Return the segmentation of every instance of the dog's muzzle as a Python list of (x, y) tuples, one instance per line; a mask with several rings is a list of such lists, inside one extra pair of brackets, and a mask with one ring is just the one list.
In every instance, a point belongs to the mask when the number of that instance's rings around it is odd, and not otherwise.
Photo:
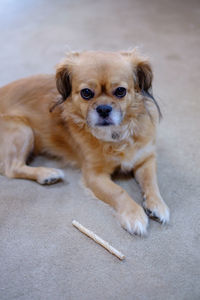
[(112, 125), (112, 126), (116, 126), (120, 125), (123, 118), (122, 112), (121, 112), (120, 108), (116, 108), (114, 107), (110, 104), (100, 104), (96, 106), (89, 109), (87, 116), (87, 124), (88, 124), (90, 128), (95, 128), (99, 127), (100, 128)]
[(112, 106), (108, 105), (100, 105), (96, 107), (96, 110), (99, 116), (98, 121), (96, 125), (101, 126), (106, 126), (113, 125), (113, 122), (110, 117), (112, 110)]

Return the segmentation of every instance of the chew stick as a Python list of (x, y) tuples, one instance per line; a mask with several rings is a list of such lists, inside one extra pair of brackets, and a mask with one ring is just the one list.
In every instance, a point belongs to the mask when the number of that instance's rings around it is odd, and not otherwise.
[(112, 254), (119, 258), (121, 260), (123, 260), (125, 257), (121, 252), (117, 250), (113, 247), (107, 242), (88, 229), (75, 220), (73, 220), (72, 223), (72, 225), (76, 227), (79, 231), (83, 233), (92, 239), (97, 243), (99, 244), (107, 250)]

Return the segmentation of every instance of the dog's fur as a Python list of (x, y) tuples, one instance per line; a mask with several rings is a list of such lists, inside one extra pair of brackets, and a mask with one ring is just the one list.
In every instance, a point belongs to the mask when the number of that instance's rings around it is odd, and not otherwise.
[[(42, 167), (32, 167), (25, 164), (31, 151), (35, 154), (44, 153), (59, 157), (70, 163), (74, 163), (81, 168), (85, 185), (90, 188), (97, 197), (109, 204), (114, 208), (123, 227), (131, 233), (140, 234), (145, 234), (148, 223), (148, 215), (155, 218), (164, 223), (169, 221), (169, 211), (159, 192), (156, 175), (155, 141), (159, 112), (158, 106), (151, 94), (151, 90), (153, 74), (148, 60), (140, 56), (136, 51), (112, 53), (90, 51), (79, 53), (70, 53), (57, 68), (56, 76), (41, 75), (19, 80), (0, 88), (0, 173), (12, 178), (25, 178), (35, 180), (41, 184), (51, 184), (63, 178), (63, 174), (61, 170)], [(143, 208), (133, 201), (126, 191), (111, 180), (111, 174), (118, 168), (124, 171), (133, 171), (143, 193), (145, 214)], [(112, 109), (107, 126), (102, 123), (102, 119), (98, 114), (96, 108), (100, 105), (110, 105)], [(81, 90), (87, 88), (94, 92), (94, 97), (87, 101), (81, 97)], [(117, 87), (124, 87), (128, 91), (124, 97), (118, 98), (114, 93)]]

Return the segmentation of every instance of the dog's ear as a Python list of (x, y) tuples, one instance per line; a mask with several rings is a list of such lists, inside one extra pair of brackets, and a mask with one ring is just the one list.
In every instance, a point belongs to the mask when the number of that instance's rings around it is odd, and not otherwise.
[(149, 91), (150, 89), (151, 91), (152, 85), (153, 75), (151, 66), (149, 62), (144, 60), (141, 61), (137, 63), (135, 72), (136, 82), (136, 87), (139, 91), (143, 91), (148, 93)]
[(160, 108), (152, 93), (152, 88), (153, 74), (151, 65), (148, 59), (139, 55), (136, 49), (131, 52), (121, 52), (121, 54), (131, 61), (131, 62), (133, 69), (134, 87), (136, 92), (142, 94), (144, 97), (144, 99), (151, 99), (154, 103), (157, 109), (159, 114), (159, 116), (160, 120), (162, 116)]
[(55, 75), (57, 89), (61, 96), (59, 98), (58, 96), (58, 101), (51, 107), (49, 111), (52, 112), (56, 107), (57, 106), (63, 103), (71, 94), (72, 88), (71, 77), (72, 75), (71, 68), (74, 63), (74, 59), (80, 54), (78, 53), (73, 52), (68, 54), (64, 61), (57, 65), (56, 72), (56, 77)]
[(138, 54), (133, 53), (132, 56), (133, 69), (134, 73), (135, 83), (135, 88), (137, 92), (145, 93), (149, 93), (150, 92), (152, 87), (153, 75), (152, 68), (150, 63), (147, 59), (137, 55)]
[(62, 100), (64, 101), (70, 96), (72, 88), (71, 84), (70, 73), (69, 68), (66, 62), (59, 65), (58, 66), (56, 72), (56, 84), (58, 91), (61, 95), (62, 96)]
[(152, 69), (150, 63), (147, 58), (143, 57), (139, 54), (138, 53), (136, 49), (132, 50), (134, 51), (126, 52), (121, 52), (121, 56), (122, 55), (127, 58), (131, 62), (133, 69), (133, 74), (135, 86), (135, 90), (142, 93), (144, 92), (148, 93), (151, 89), (152, 85), (153, 75)]

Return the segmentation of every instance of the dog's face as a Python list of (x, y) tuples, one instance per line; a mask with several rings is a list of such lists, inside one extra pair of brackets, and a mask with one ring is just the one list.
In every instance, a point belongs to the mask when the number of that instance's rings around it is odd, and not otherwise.
[(56, 76), (57, 80), (57, 87), (64, 100), (69, 101), (71, 105), (75, 122), (81, 122), (85, 123), (93, 135), (102, 140), (107, 141), (117, 141), (122, 140), (125, 136), (124, 131), (127, 131), (130, 122), (144, 111), (144, 102), (137, 96), (147, 91), (151, 88), (152, 78), (152, 73), (151, 68), (148, 62), (140, 57), (135, 52), (129, 53), (88, 52), (69, 54), (64, 63), (60, 64), (58, 67)]

